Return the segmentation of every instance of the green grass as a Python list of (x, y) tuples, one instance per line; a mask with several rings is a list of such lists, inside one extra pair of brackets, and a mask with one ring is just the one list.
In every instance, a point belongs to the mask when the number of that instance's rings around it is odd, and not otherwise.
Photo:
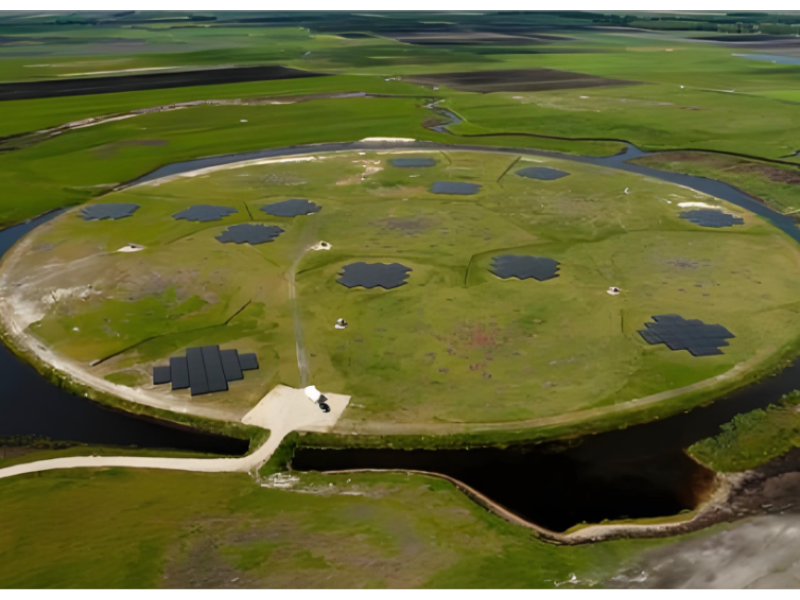
[(725, 155), (696, 152), (666, 152), (634, 160), (635, 163), (660, 169), (715, 179), (731, 184), (760, 199), (778, 211), (784, 213), (800, 209), (800, 165), (796, 167), (769, 163)]
[(796, 392), (784, 397), (781, 403), (769, 407), (738, 415), (729, 423), (722, 427), (722, 432), (716, 436), (698, 442), (689, 448), (689, 453), (696, 459), (715, 470), (723, 472), (737, 472), (755, 468), (800, 446), (800, 395)]
[(768, 100), (756, 95), (730, 94), (691, 89), (681, 89), (673, 83), (630, 87), (615, 87), (533, 93), (509, 92), (481, 95), (461, 93), (448, 101), (450, 106), (466, 119), (467, 123), (454, 128), (456, 132), (468, 134), (500, 132), (518, 132), (570, 137), (611, 138), (627, 140), (649, 151), (676, 149), (701, 149), (748, 154), (768, 158), (779, 158), (797, 150), (797, 132), (794, 118), (795, 106)]
[(101, 471), (85, 470), (22, 477), (0, 481), (0, 586), (9, 588), (286, 587), (514, 587), (550, 588), (576, 574), (583, 586), (599, 584), (644, 550), (663, 544), (660, 540), (620, 541), (580, 547), (558, 547), (539, 541), (527, 530), (507, 523), (480, 508), (446, 482), (430, 478), (395, 474), (339, 476), (303, 475), (296, 486), (302, 493), (258, 487), (246, 474), (215, 475), (110, 469)]
[(412, 99), (358, 99), (354, 101), (328, 100), (278, 106), (224, 107), (202, 107), (174, 112), (153, 114), (75, 131), (41, 144), (0, 156), (0, 183), (5, 191), (0, 207), (0, 221), (16, 222), (57, 207), (81, 203), (108, 190), (110, 186), (132, 179), (165, 164), (198, 157), (296, 144), (330, 141), (352, 141), (375, 135), (443, 139), (444, 135), (426, 131), (421, 125), (431, 114)]
[(3, 102), (4, 119), (0, 125), (0, 136), (5, 136), (30, 132), (92, 117), (122, 113), (134, 110), (200, 100), (228, 100), (240, 98), (252, 98), (352, 92), (359, 92), (407, 95), (427, 94), (428, 90), (419, 86), (395, 81), (386, 83), (382, 77), (337, 76), (218, 85), (80, 96), (12, 101)]
[[(333, 250), (307, 254), (297, 269), (297, 293), (312, 379), (321, 388), (354, 396), (345, 418), (356, 426), (375, 422), (408, 423), (426, 427), (464, 423), (499, 423), (512, 430), (517, 422), (585, 410), (596, 420), (618, 403), (696, 384), (748, 362), (739, 377), (751, 377), (794, 348), (798, 321), (797, 254), (782, 233), (747, 213), (745, 227), (707, 231), (678, 218), (680, 201), (712, 201), (679, 187), (607, 169), (547, 159), (536, 159), (572, 173), (564, 179), (546, 183), (520, 178), (513, 171), (533, 163), (502, 154), (449, 152), (433, 154), (439, 166), (415, 171), (391, 167), (387, 155), (346, 153), (312, 161), (247, 166), (114, 193), (104, 201), (130, 201), (142, 205), (134, 217), (114, 222), (85, 222), (70, 212), (32, 234), (31, 248), (12, 269), (16, 273), (38, 272), (46, 265), (60, 265), (58, 273), (18, 291), (44, 314), (29, 330), (53, 349), (84, 364), (113, 356), (93, 369), (128, 386), (131, 372), (145, 373), (188, 345), (217, 343), (259, 353), (261, 367), (223, 397), (205, 396), (195, 402), (242, 409), (252, 406), (276, 383), (299, 386), (292, 308), (288, 300), (287, 272), (303, 249), (321, 239), (331, 242)], [(701, 359), (644, 343), (637, 332), (653, 314), (676, 313), (731, 327), (737, 337), (721, 356)], [(413, 269), (408, 284), (394, 290), (349, 290), (335, 281), (342, 266), (358, 261), (403, 263)], [(548, 282), (500, 280), (488, 272), (492, 256), (508, 252), (554, 257), (562, 264), (560, 276)], [(287, 231), (274, 243), (253, 247), (220, 244), (214, 239), (227, 225), (252, 219), (282, 226)], [(197, 224), (171, 220), (170, 215), (196, 203), (226, 204), (240, 211), (221, 223)], [(324, 209), (308, 218), (269, 219), (259, 207), (289, 197), (311, 198)], [(433, 180), (479, 181), (484, 189), (472, 197), (436, 196), (427, 191)], [(130, 241), (147, 247), (135, 255), (112, 252)], [(345, 332), (331, 326), (342, 315), (352, 324)], [(620, 285), (624, 293), (615, 299), (605, 293), (609, 285)], [(66, 290), (56, 302), (43, 302), (58, 288)], [(685, 397), (663, 402), (680, 407)]]

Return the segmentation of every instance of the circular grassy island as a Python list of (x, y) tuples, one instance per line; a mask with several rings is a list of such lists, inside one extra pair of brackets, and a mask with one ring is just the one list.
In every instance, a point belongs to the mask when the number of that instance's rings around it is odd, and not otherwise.
[[(335, 431), (379, 435), (476, 435), (500, 441), (505, 434), (532, 437), (591, 430), (669, 414), (757, 377), (794, 350), (800, 331), (800, 254), (794, 242), (763, 219), (723, 201), (676, 185), (606, 168), (562, 160), (485, 152), (351, 152), (239, 163), (158, 180), (119, 191), (60, 216), (27, 236), (4, 258), (0, 272), (4, 329), (9, 342), (39, 366), (48, 365), (71, 379), (142, 405), (237, 422), (278, 383), (294, 387), (311, 384), (352, 398)], [(257, 356), (259, 367), (228, 383), (228, 391), (191, 396), (191, 391), (154, 383), (152, 370), (191, 348), (213, 345)], [(707, 226), (684, 214), (697, 209), (730, 215)], [(530, 173), (554, 173), (559, 177), (531, 178)]]

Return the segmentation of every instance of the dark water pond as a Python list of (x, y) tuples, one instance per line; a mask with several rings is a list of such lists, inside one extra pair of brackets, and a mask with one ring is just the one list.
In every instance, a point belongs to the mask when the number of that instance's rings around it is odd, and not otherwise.
[[(248, 446), (246, 441), (179, 428), (165, 422), (135, 418), (124, 413), (106, 409), (97, 403), (70, 393), (52, 384), (41, 376), (32, 366), (20, 360), (0, 343), (0, 380), (3, 386), (0, 395), (0, 438), (26, 436), (45, 437), (53, 440), (117, 446), (135, 446), (141, 448), (173, 449), (235, 455), (246, 453)], [(51, 213), (19, 225), (0, 231), (0, 255), (4, 254), (17, 240), (37, 226), (55, 217), (58, 213)]]

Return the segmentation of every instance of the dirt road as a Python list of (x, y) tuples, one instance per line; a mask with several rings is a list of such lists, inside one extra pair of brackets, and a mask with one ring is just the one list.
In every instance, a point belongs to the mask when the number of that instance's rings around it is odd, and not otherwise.
[(245, 424), (257, 426), (270, 431), (270, 438), (254, 452), (243, 457), (210, 459), (191, 458), (125, 457), (92, 456), (59, 458), (22, 464), (0, 469), (0, 479), (26, 474), (60, 469), (124, 467), (175, 470), (201, 472), (250, 472), (258, 469), (269, 459), (287, 434), (293, 431), (330, 431), (347, 407), (350, 397), (326, 392), (330, 413), (324, 413), (313, 403), (307, 399), (303, 391), (279, 385), (268, 393), (242, 420)]

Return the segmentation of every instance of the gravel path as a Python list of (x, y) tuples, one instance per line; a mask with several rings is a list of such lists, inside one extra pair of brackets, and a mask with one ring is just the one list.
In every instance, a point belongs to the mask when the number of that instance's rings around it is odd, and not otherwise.
[(350, 396), (326, 393), (331, 412), (325, 414), (313, 403), (307, 399), (303, 391), (280, 385), (271, 391), (241, 421), (246, 424), (258, 426), (271, 432), (269, 439), (253, 453), (238, 458), (180, 458), (91, 456), (59, 458), (22, 464), (0, 469), (0, 479), (31, 473), (63, 469), (80, 468), (128, 467), (216, 473), (221, 472), (250, 472), (258, 469), (269, 459), (287, 434), (293, 431), (312, 431), (323, 432), (331, 430), (349, 403)]

